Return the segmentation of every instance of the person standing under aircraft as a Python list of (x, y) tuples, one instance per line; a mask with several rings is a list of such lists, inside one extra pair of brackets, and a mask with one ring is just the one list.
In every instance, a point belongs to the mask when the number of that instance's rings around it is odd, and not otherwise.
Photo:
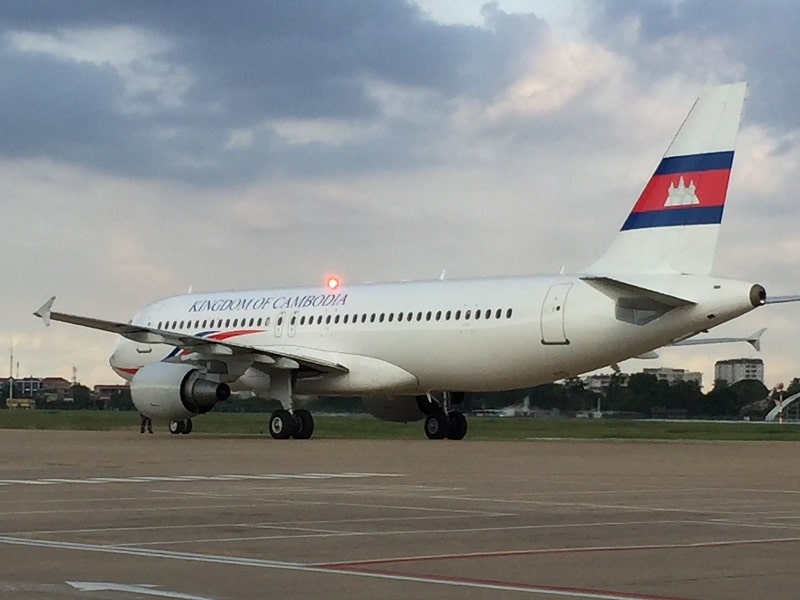
[(147, 428), (148, 433), (153, 434), (152, 423), (152, 419), (144, 414), (140, 414), (141, 419), (140, 430), (140, 434), (143, 434)]

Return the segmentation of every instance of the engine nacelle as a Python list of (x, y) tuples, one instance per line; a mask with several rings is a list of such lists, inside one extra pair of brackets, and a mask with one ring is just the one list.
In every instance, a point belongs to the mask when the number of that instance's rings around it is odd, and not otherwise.
[(209, 381), (202, 378), (202, 373), (192, 366), (173, 363), (158, 362), (142, 367), (131, 380), (131, 395), (133, 403), (139, 412), (153, 418), (160, 418), (172, 420), (181, 420), (210, 411), (217, 402), (225, 400), (230, 396), (231, 390), (227, 384)]
[(409, 422), (422, 420), (427, 414), (422, 410), (427, 402), (426, 396), (393, 396), (383, 395), (381, 396), (368, 396), (363, 398), (363, 403), (364, 409), (372, 415), (382, 420), (398, 422)]

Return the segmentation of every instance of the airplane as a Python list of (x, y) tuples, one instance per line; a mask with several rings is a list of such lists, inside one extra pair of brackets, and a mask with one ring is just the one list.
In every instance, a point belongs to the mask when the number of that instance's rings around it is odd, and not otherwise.
[(109, 361), (114, 371), (130, 382), (133, 402), (141, 414), (169, 421), (171, 433), (190, 433), (193, 417), (207, 412), (237, 389), (279, 401), (282, 407), (271, 414), (267, 431), (276, 439), (307, 439), (313, 435), (314, 417), (296, 402), (301, 395), (363, 396), (366, 410), (380, 419), (405, 422), (424, 419), (424, 432), (429, 439), (463, 439), (467, 432), (467, 420), (458, 408), (465, 393), (519, 389), (579, 375), (686, 340), (768, 303), (800, 301), (800, 295), (770, 298), (758, 283), (711, 276), (711, 269), (727, 191), (746, 88), (745, 82), (712, 87), (699, 96), (608, 250), (594, 264), (575, 274), (568, 274), (345, 285), (333, 277), (326, 286), (185, 294), (160, 300), (141, 309), (127, 324), (52, 311), (54, 296), (34, 313), (46, 323), (60, 321), (120, 335)]

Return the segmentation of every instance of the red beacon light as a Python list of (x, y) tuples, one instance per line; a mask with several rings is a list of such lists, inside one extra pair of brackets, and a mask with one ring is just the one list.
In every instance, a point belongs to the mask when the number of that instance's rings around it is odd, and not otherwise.
[(330, 290), (335, 290), (339, 288), (341, 282), (337, 276), (329, 276), (326, 281), (326, 287)]

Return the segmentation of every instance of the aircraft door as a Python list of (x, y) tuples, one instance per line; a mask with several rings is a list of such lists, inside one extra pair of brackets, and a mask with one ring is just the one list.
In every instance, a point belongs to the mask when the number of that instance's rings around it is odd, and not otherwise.
[(285, 316), (285, 312), (280, 312), (277, 316), (275, 322), (274, 336), (277, 338), (281, 337), (283, 332), (283, 327)]
[(287, 330), (287, 334), (290, 338), (295, 336), (298, 317), (298, 311), (294, 311), (289, 319)]
[(541, 343), (546, 345), (569, 344), (564, 328), (565, 312), (565, 306), (568, 294), (573, 284), (571, 283), (553, 284), (549, 289), (547, 293), (542, 306), (540, 323), (541, 325)]

